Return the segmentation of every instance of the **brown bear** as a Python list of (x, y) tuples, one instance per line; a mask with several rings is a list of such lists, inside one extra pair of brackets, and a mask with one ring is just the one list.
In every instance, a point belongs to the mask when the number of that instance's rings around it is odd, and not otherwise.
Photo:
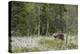
[(53, 34), (54, 38), (58, 38), (59, 39), (64, 40), (64, 34), (62, 32), (58, 32)]

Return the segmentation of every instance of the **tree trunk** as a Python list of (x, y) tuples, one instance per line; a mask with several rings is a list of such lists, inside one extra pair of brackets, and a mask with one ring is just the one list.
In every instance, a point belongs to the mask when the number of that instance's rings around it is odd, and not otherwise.
[(38, 27), (38, 36), (40, 36), (40, 5), (38, 8), (39, 9), (38, 12), (39, 16), (38, 19), (39, 19), (38, 22), (39, 20)]
[(47, 37), (49, 34), (48, 29), (49, 31), (49, 23), (47, 19), (47, 28), (46, 33)]

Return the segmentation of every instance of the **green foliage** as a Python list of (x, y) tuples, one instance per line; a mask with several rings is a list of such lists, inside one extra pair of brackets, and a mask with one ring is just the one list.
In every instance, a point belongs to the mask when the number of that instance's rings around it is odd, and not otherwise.
[(78, 29), (77, 31), (77, 7), (75, 4), (74, 6), (72, 5), (68, 6), (70, 5), (58, 4), (51, 4), (43, 3), (45, 4), (41, 3), (31, 3), (30, 1), (30, 3), (13, 1), (11, 3), (11, 31), (15, 31), (17, 34), (15, 35), (27, 36), (34, 35), (38, 35), (36, 34), (41, 35), (52, 35), (53, 33), (58, 31), (67, 32), (69, 31), (73, 33), (77, 33)]

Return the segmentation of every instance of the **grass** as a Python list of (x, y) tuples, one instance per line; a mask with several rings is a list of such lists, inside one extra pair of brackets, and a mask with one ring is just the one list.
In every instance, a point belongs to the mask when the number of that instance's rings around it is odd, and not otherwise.
[(53, 50), (57, 49), (55, 50), (59, 49), (58, 50), (62, 49), (66, 49), (65, 48), (64, 44), (65, 46), (65, 42), (61, 40), (57, 39), (53, 40), (49, 39), (51, 40), (47, 39), (42, 39), (39, 43), (39, 44), (44, 45), (49, 49), (55, 49)]
[[(35, 47), (31, 47), (30, 48), (26, 45), (26, 47), (22, 46), (21, 47), (17, 47), (17, 46), (15, 48), (14, 45), (12, 46), (13, 48), (12, 48), (12, 52), (17, 53), (17, 52), (35, 52), (35, 51), (65, 50), (66, 49), (66, 41), (65, 40), (64, 41), (59, 39), (54, 39), (54, 37), (43, 36), (43, 37), (42, 36), (41, 37), (34, 37), (34, 38), (32, 37), (32, 38), (31, 37), (26, 37), (26, 38), (29, 38), (34, 40), (38, 42), (33, 42), (38, 44), (38, 46), (35, 46)], [(77, 49), (78, 47), (77, 43), (75, 42), (76, 39), (75, 39), (75, 37), (74, 38), (72, 38), (72, 43), (67, 46), (68, 49)], [(24, 44), (23, 38), (21, 39), (21, 37), (20, 37), (20, 41), (23, 41)], [(25, 42), (25, 44), (31, 44), (29, 42)], [(25, 41), (29, 40), (28, 41), (32, 41), (28, 39), (25, 39)], [(20, 46), (19, 44), (22, 42), (18, 43), (18, 46)], [(16, 45), (16, 43), (14, 43)], [(16, 39), (15, 39), (16, 42)], [(32, 44), (32, 43), (31, 43)]]
[(50, 50), (64, 50), (68, 48), (69, 49), (77, 49), (78, 47), (79, 46), (75, 43), (71, 43), (67, 45), (69, 46), (66, 46), (66, 41), (65, 40), (55, 39), (48, 39), (44, 37), (45, 38), (42, 38), (39, 42), (39, 44), (43, 46), (44, 45), (46, 45), (44, 46)]
[(78, 49), (78, 45), (73, 43), (72, 43), (67, 47), (70, 49)]
[(32, 52), (39, 51), (41, 50), (36, 47), (32, 48), (16, 48), (12, 50), (13, 53), (24, 52)]

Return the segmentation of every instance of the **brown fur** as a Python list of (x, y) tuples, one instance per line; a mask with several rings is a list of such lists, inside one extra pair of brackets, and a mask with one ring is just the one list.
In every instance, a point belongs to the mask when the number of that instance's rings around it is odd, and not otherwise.
[(54, 38), (58, 38), (59, 39), (64, 40), (64, 34), (62, 33), (56, 33), (54, 36)]

